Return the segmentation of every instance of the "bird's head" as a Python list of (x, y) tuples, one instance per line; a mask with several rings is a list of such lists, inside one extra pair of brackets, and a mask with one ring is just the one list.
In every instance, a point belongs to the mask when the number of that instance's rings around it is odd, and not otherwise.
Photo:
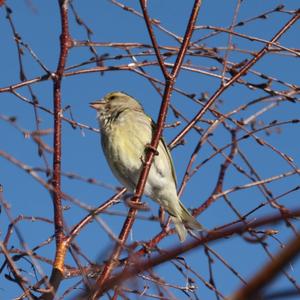
[(142, 107), (137, 100), (127, 94), (123, 92), (112, 92), (107, 94), (101, 99), (90, 103), (90, 107), (95, 109), (100, 113), (104, 112), (108, 113), (112, 113), (120, 110), (129, 109), (140, 110), (143, 108)]

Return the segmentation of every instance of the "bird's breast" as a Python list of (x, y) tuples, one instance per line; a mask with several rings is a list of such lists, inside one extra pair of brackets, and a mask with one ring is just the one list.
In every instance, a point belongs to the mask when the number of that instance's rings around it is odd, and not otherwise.
[(125, 177), (129, 177), (133, 178), (138, 177), (143, 161), (146, 144), (150, 143), (152, 135), (151, 128), (146, 122), (140, 121), (138, 120), (138, 116), (134, 116), (136, 119), (121, 117), (102, 133), (102, 144), (105, 155), (110, 166), (116, 176), (124, 183)]

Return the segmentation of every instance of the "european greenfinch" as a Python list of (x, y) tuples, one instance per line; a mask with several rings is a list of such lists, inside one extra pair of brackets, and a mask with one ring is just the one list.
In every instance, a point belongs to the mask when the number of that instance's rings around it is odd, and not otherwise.
[[(130, 192), (134, 192), (139, 179), (145, 157), (146, 149), (150, 145), (155, 128), (155, 124), (150, 117), (146, 115), (140, 103), (132, 97), (122, 92), (113, 92), (107, 94), (103, 99), (91, 103), (90, 106), (97, 110), (97, 117), (99, 121), (101, 133), (101, 144), (107, 161), (113, 173), (116, 177)], [(202, 227), (184, 206), (179, 199), (177, 195), (175, 170), (170, 152), (162, 137), (161, 138), (146, 182), (144, 194), (155, 201), (168, 212), (175, 226), (176, 231), (181, 241), (185, 241), (187, 234), (187, 228), (194, 230), (202, 230)]]

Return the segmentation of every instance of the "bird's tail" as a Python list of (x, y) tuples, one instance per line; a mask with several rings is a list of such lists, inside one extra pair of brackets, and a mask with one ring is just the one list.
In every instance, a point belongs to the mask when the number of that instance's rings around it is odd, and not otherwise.
[(187, 231), (186, 227), (195, 230), (199, 231), (203, 230), (203, 228), (201, 224), (196, 220), (184, 206), (179, 200), (179, 208), (178, 215), (176, 216), (171, 216), (171, 218), (173, 222), (177, 233), (181, 242), (185, 240), (187, 235)]
[(178, 235), (181, 242), (185, 241), (187, 235), (187, 231), (184, 225), (181, 220), (177, 217), (173, 216), (171, 216), (171, 219), (174, 224), (175, 228), (176, 231)]
[(203, 230), (203, 226), (197, 221), (185, 207), (181, 202), (179, 202), (181, 210), (180, 215), (181, 220), (185, 225), (187, 227), (192, 229), (193, 230), (199, 231)]

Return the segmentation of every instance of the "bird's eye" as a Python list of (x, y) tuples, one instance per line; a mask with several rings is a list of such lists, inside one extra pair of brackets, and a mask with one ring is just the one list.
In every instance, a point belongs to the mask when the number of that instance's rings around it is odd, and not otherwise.
[(117, 97), (114, 95), (110, 97), (110, 100), (113, 100)]

